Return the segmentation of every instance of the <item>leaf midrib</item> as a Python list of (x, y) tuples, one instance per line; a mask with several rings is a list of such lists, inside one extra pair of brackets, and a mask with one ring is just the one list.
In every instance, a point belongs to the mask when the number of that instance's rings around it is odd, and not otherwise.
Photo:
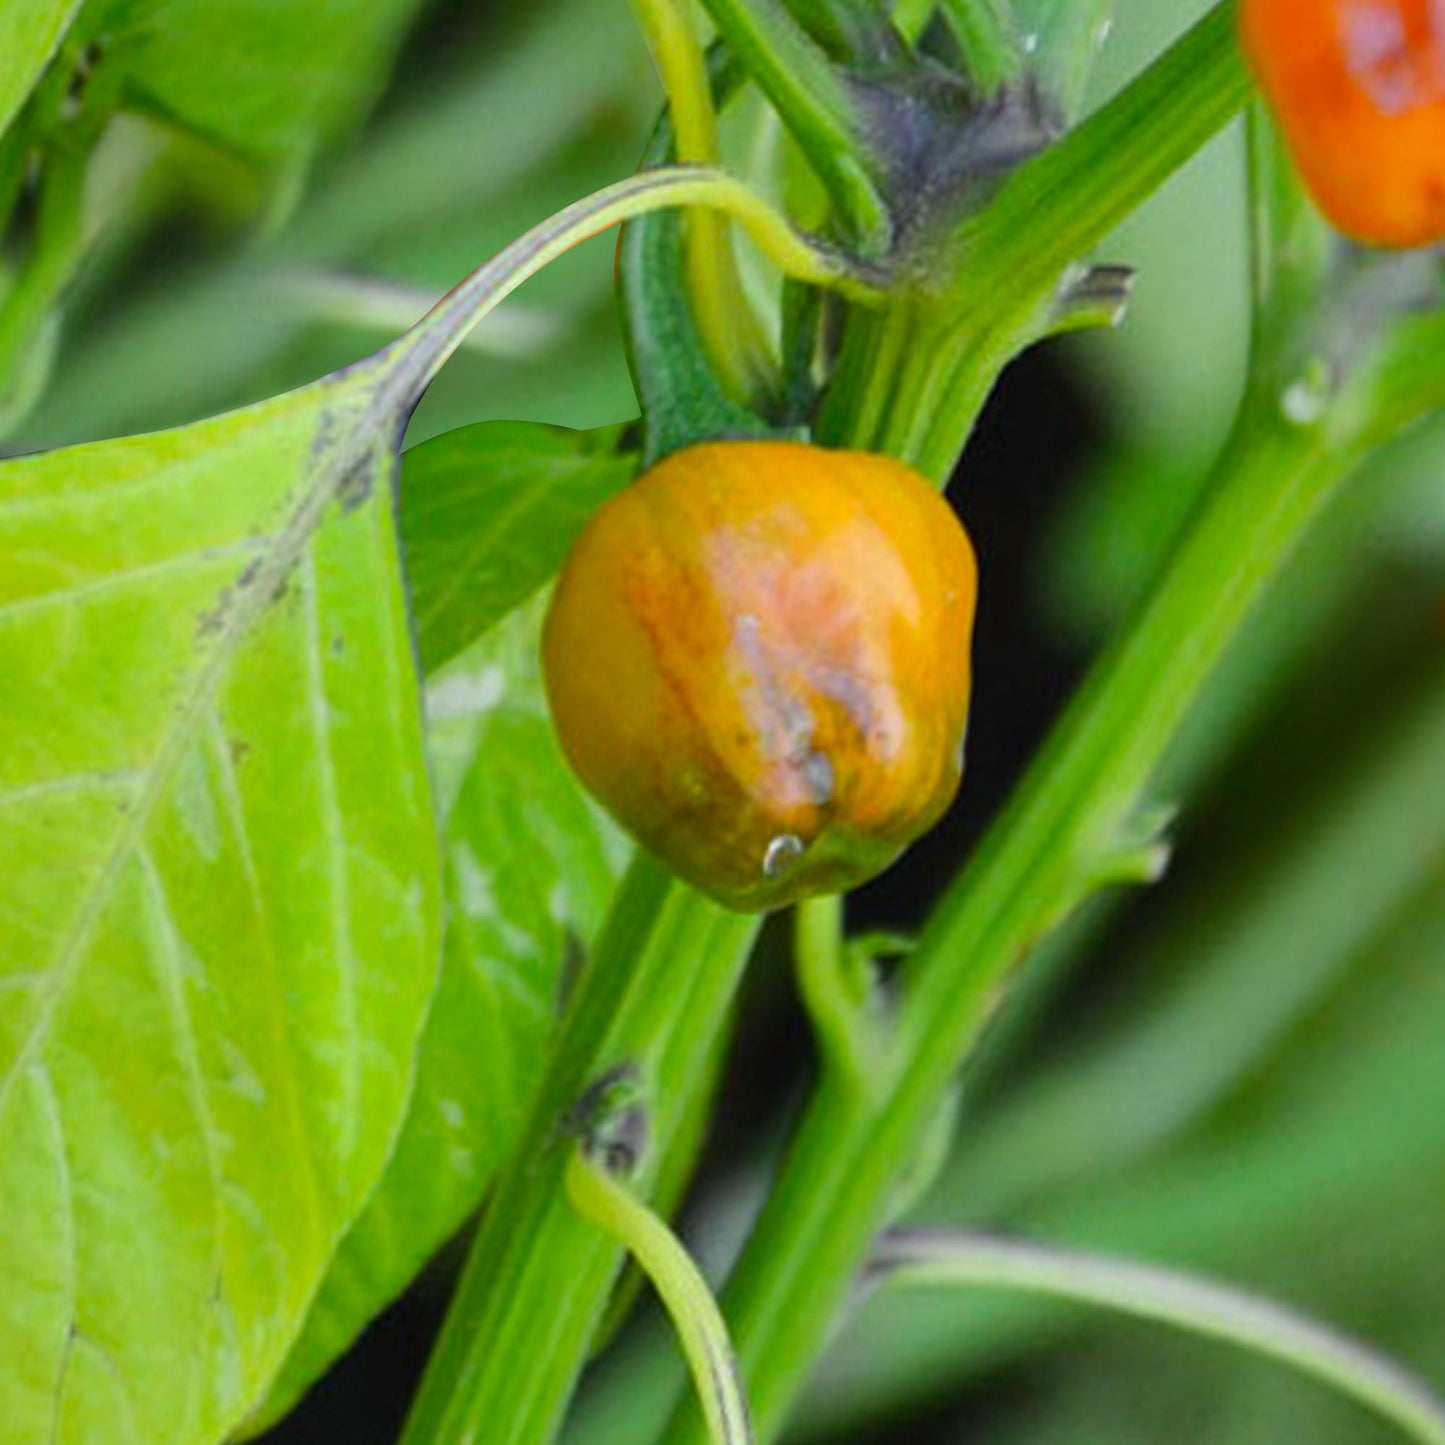
[[(24, 1076), (44, 1035), (125, 867), (143, 837), (227, 669), (257, 621), (273, 603), (279, 587), (299, 561), (320, 526), (325, 513), (354, 471), (372, 453), (375, 441), (396, 409), (398, 386), (378, 386), (364, 423), (347, 430), (328, 464), (321, 469), (284, 526), (273, 535), (275, 546), (258, 554), (259, 565), (250, 587), (238, 590), (220, 626), (211, 653), (197, 670), (189, 693), (176, 708), (172, 724), (162, 735), (149, 766), (138, 770), (143, 778), (133, 807), (123, 815), (113, 845), (69, 931), (47, 967), (34, 1018), (0, 1084), (0, 1120), (9, 1107), (17, 1081)], [(382, 352), (367, 365), (348, 372), (343, 385), (361, 388), (390, 353)], [(316, 388), (341, 392), (337, 377), (312, 384)], [(326, 404), (318, 407), (318, 433)]]

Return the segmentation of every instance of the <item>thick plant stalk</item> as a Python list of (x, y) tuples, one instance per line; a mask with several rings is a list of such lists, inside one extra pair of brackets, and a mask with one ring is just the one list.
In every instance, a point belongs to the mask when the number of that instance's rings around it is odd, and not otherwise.
[[(1096, 888), (1157, 870), (1157, 841), (1139, 812), (1146, 784), (1184, 715), (1252, 606), (1349, 464), (1349, 456), (1327, 446), (1318, 430), (1293, 427), (1263, 399), (1246, 410), (1218, 465), (1209, 500), (1131, 631), (1103, 658), (979, 853), (938, 908), (913, 958), (887, 1061), (879, 1067), (874, 1093), (861, 1093), (837, 1070), (824, 1075), (724, 1299), (749, 1390), (760, 1440), (773, 1438), (830, 1332), (922, 1138), (965, 1056), (992, 1014), (1007, 980), (1039, 939)], [(672, 1445), (695, 1445), (701, 1438), (689, 1416), (668, 1434)]]
[(558, 1425), (622, 1264), (624, 1248), (577, 1213), (569, 1203), (565, 1181), (578, 1136), (614, 1088), (624, 1090), (646, 1121), (647, 1144), (637, 1149), (636, 1187), (645, 1194), (708, 1072), (709, 1063), (760, 920), (728, 912), (672, 880), (663, 865), (640, 854), (622, 888), (558, 1036), (529, 1126), (488, 1208), (402, 1438), (405, 1445), (454, 1445), (471, 1441), (511, 1445), (549, 1440)]
[(1237, 115), (1249, 96), (1249, 85), (1234, 38), (1232, 6), (1217, 6), (1131, 84), (1076, 129), (1013, 174), (993, 201), (952, 237), (946, 269), (912, 294), (897, 290), (885, 308), (851, 314), (838, 367), (818, 420), (817, 434), (825, 444), (858, 446), (898, 456), (941, 484), (947, 479), (1000, 372), (1022, 349), (1059, 328), (1067, 280), (1083, 258), (1129, 213)]

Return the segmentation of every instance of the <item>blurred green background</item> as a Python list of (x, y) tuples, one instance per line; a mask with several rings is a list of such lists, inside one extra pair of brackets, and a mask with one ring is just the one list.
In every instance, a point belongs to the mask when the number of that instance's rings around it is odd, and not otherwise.
[[(1421, 429), (1371, 464), (1330, 511), (1248, 629), (1171, 761), (1170, 792), (1183, 803), (1173, 868), (1150, 894), (1103, 899), (1043, 952), (967, 1079), (950, 1163), (914, 1214), (1109, 1250), (1204, 1271), (1271, 1294), (1364, 1336), (1445, 1386), (1445, 558), (1445, 424)], [(102, 157), (117, 178), (145, 173), (81, 275), (42, 399), (4, 445), (14, 451), (169, 425), (280, 391), (357, 358), (398, 332), (480, 259), (568, 200), (632, 170), (660, 100), (625, 0), (439, 0), (424, 7), (368, 122), (321, 157), (307, 182), (259, 189), (238, 229), (235, 176), (213, 151), (157, 142), (145, 122), (117, 126)], [(1122, 331), (1056, 343), (1010, 370), (950, 490), (982, 555), (983, 587), (970, 777), (958, 809), (936, 836), (851, 906), (857, 926), (913, 926), (1004, 795), (1090, 655), (1139, 595), (1193, 502), (1239, 391), (1248, 330), (1241, 140), (1231, 130), (1114, 236), (1103, 257), (1139, 268), (1136, 302)], [(870, 1302), (838, 1338), (795, 1424), (799, 1441), (981, 1441), (989, 1444), (1372, 1445), (1393, 1433), (1314, 1386), (1227, 1349), (1080, 1310), (985, 1295), (913, 1295)], [(533, 418), (590, 428), (635, 413), (611, 297), (611, 237), (586, 244), (504, 306), (439, 381), (413, 421), (410, 442), (482, 418)], [(812, 1066), (776, 936), (769, 936), (751, 982), (713, 1136), (684, 1218), (690, 1242), (718, 1270), (736, 1245)], [(446, 1258), (273, 1439), (390, 1441), (445, 1291)], [(646, 1304), (588, 1379), (569, 1438), (578, 1445), (640, 1440), (679, 1376), (669, 1339)], [(1095, 88), (1107, 95), (1206, 8), (1200, 0), (1121, 0)]]

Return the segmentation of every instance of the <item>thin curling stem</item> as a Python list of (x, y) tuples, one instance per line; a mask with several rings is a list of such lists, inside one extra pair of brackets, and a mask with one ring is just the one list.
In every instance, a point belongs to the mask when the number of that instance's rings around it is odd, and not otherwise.
[(861, 1092), (868, 1091), (873, 1060), (867, 989), (851, 976), (844, 936), (843, 899), (836, 894), (802, 901), (795, 911), (795, 952), (799, 990), (818, 1037), (819, 1048), (828, 1067), (836, 1069)]
[(784, 214), (742, 181), (712, 168), (675, 166), (641, 172), (576, 202), (529, 230), (462, 281), (393, 346), (399, 358), (388, 383), (399, 397), (417, 399), (470, 333), (498, 304), (531, 277), (584, 240), (641, 215), (668, 207), (703, 207), (731, 216), (746, 228), (762, 252), (790, 278), (835, 291), (863, 304), (877, 303), (885, 297), (884, 276), (840, 252), (827, 248), (795, 228)]
[[(686, 217), (683, 228), (684, 257), (690, 301), (703, 343), (730, 393), (744, 401), (765, 389), (775, 374), (758, 320), (745, 295), (724, 217), (713, 212)], [(703, 48), (686, 6), (678, 0), (630, 0), (655, 62), (668, 100), (678, 163), (712, 165), (719, 159), (718, 127)]]
[(720, 1310), (698, 1268), (669, 1227), (640, 1201), (608, 1169), (593, 1159), (584, 1144), (576, 1147), (568, 1162), (565, 1181), (568, 1199), (579, 1214), (601, 1228), (629, 1250), (656, 1289), (671, 1318), (690, 1369), (714, 1445), (752, 1445), (753, 1436), (738, 1368)]

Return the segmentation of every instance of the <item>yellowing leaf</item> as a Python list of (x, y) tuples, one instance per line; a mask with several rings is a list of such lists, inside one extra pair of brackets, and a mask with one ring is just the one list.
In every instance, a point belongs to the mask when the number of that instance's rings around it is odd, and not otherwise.
[(406, 405), (385, 355), (287, 397), (189, 428), (0, 463), (0, 1329), (0, 1414), (7, 1442), (150, 1444), (222, 1438), (248, 1411), (287, 1351), (332, 1251), (383, 1167), (407, 1099), (414, 1048), (438, 969), (440, 869), (391, 507), (394, 442)]

